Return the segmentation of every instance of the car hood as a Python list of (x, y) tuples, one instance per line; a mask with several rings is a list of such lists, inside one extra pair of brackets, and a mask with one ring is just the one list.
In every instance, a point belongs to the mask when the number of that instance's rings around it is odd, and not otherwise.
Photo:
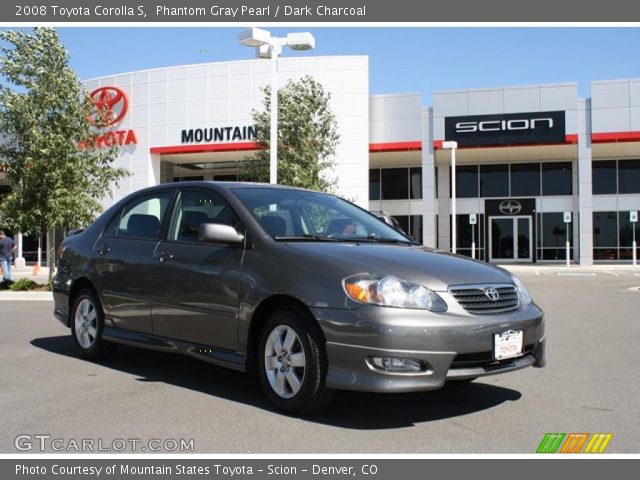
[(445, 252), (437, 251), (420, 246), (393, 245), (378, 243), (325, 243), (317, 242), (302, 243), (290, 242), (286, 245), (295, 250), (326, 258), (325, 266), (330, 267), (332, 258), (339, 271), (352, 270), (352, 274), (367, 272), (380, 275), (392, 275), (408, 281), (426, 286), (437, 291), (446, 291), (448, 287), (454, 285), (500, 283), (511, 282), (511, 276), (507, 271), (489, 264)]

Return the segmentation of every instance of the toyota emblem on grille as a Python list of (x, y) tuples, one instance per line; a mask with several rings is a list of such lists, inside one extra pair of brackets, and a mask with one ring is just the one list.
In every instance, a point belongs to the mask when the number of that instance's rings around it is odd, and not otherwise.
[(487, 298), (492, 301), (496, 301), (499, 299), (500, 295), (498, 291), (494, 288), (493, 287), (489, 287), (484, 289), (484, 293)]
[(499, 204), (499, 208), (500, 212), (506, 215), (513, 215), (518, 213), (522, 210), (522, 206), (520, 202), (513, 200), (509, 199), (504, 201)]

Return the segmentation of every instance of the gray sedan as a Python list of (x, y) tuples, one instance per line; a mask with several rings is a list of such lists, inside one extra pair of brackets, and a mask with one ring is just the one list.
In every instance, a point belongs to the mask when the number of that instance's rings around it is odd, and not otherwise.
[(371, 392), (406, 392), (439, 389), (448, 381), (470, 381), (476, 378), (545, 364), (544, 317), (519, 279), (502, 269), (447, 253), (428, 249), (353, 204), (332, 195), (287, 187), (244, 183), (188, 182), (156, 186), (134, 193), (114, 205), (85, 230), (65, 238), (54, 283), (55, 315), (71, 331), (82, 359), (99, 360), (110, 356), (118, 343), (182, 354), (241, 371), (256, 370), (265, 393), (278, 408), (303, 415), (324, 407), (338, 388)]

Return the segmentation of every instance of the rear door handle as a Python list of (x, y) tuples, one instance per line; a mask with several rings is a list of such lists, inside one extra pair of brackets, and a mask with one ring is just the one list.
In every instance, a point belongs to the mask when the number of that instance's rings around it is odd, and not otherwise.
[(107, 254), (111, 251), (110, 247), (106, 244), (103, 244), (98, 248), (97, 253), (101, 256), (103, 256)]
[(166, 250), (158, 254), (158, 258), (161, 263), (165, 263), (169, 260), (173, 259), (174, 256), (172, 252), (168, 250)]

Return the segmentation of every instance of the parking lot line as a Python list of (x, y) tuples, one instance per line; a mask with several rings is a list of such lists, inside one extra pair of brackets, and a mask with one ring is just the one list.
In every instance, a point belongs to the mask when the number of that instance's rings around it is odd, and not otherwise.
[(556, 274), (559, 276), (596, 276), (596, 273), (592, 272), (560, 272)]

